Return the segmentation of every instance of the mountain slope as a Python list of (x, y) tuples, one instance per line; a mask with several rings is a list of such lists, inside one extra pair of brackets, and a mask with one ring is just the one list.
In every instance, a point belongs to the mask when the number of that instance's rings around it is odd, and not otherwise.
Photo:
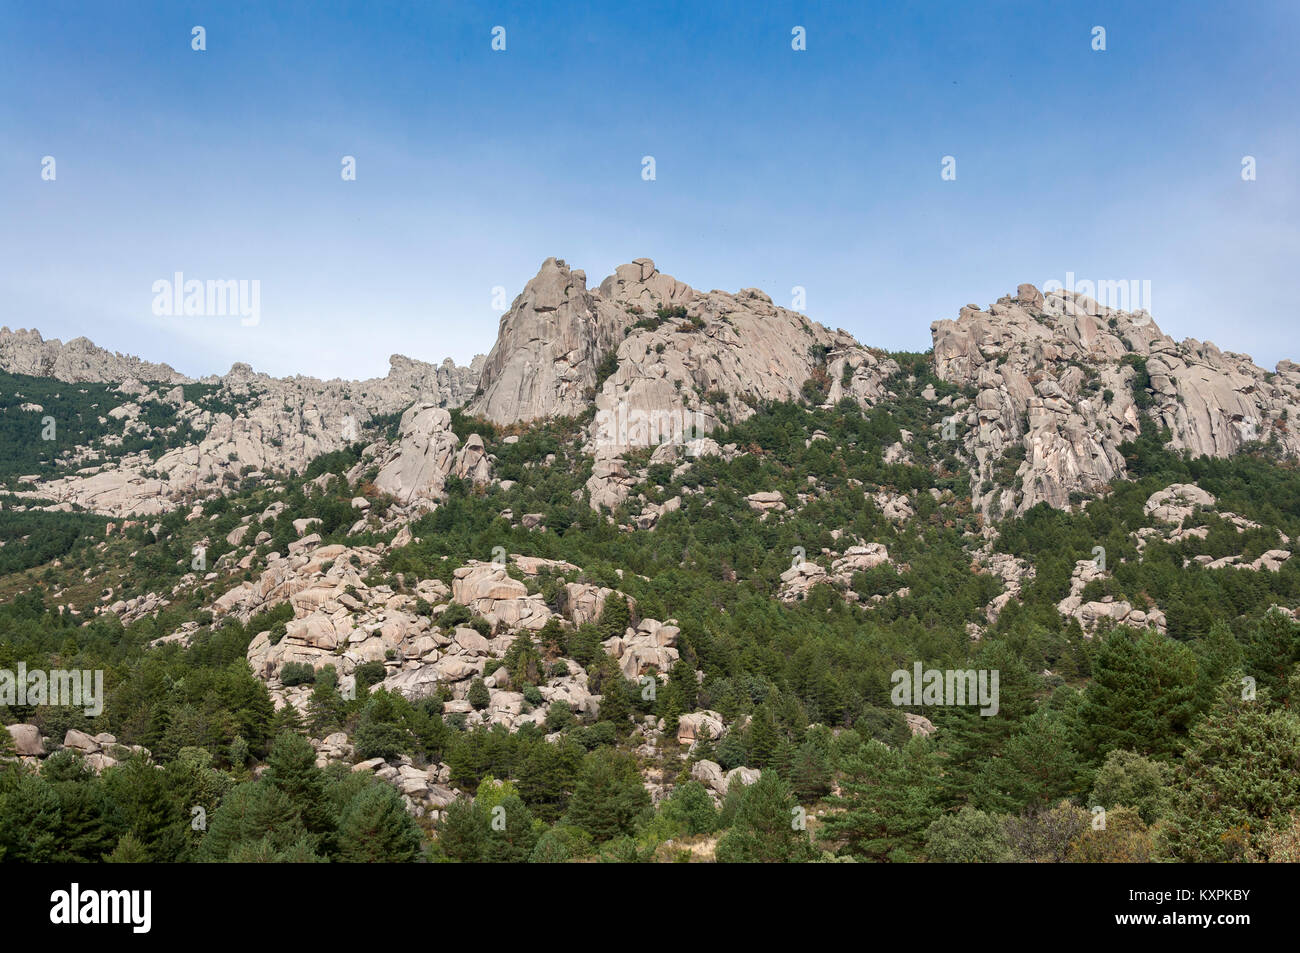
[[(93, 446), (101, 473), (60, 473), (0, 498), (0, 660), (106, 671), (104, 711), (0, 702), (17, 760), (0, 763), (0, 799), (13, 781), (25, 799), (56, 797), (71, 758), (91, 768), (83, 783), (113, 802), (157, 776), (178, 802), (236, 816), (275, 785), (260, 768), (290, 763), (329, 799), (293, 801), (310, 833), (289, 825), (283, 842), (230, 841), (228, 824), (144, 835), (152, 860), (348, 857), (343, 805), (363, 795), (403, 804), (388, 820), (432, 860), (932, 859), (937, 860), (1282, 859), (1297, 829), (1300, 663), (1300, 473), (1289, 436), (1290, 368), (1272, 376), (1200, 342), (1171, 343), (1149, 320), (1021, 286), (1016, 295), (936, 324), (933, 354), (882, 353), (775, 305), (758, 291), (697, 293), (638, 259), (588, 292), (582, 274), (551, 258), (508, 315), (473, 404), (462, 372), (396, 359), (387, 379), (357, 383), (270, 379), (241, 365), (207, 383), (71, 382), (13, 374), (4, 414), (32, 433), (46, 407)], [(993, 698), (898, 695), (915, 671), (999, 676)], [(28, 857), (9, 817), (0, 809), (0, 847)], [(1088, 835), (1093, 806), (1107, 809), (1113, 835)], [(120, 485), (132, 473), (158, 484), (154, 497)], [(488, 833), (487, 816), (502, 803), (513, 827)], [(1238, 426), (1255, 415), (1270, 423), (1267, 441)], [(105, 853), (125, 837), (108, 819), (102, 826)], [(358, 415), (355, 432), (327, 435), (345, 413)], [(110, 515), (65, 512), (79, 499)], [(20, 456), (68, 470), (69, 459)]]

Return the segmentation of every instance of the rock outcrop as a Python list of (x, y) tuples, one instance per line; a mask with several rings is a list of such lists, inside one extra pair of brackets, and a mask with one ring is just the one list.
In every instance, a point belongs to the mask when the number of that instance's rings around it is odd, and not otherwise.
[[(1146, 312), (1129, 313), (1101, 306), (1091, 299), (1068, 291), (1042, 293), (1030, 285), (1020, 285), (1016, 295), (999, 299), (987, 312), (968, 304), (956, 319), (932, 324), (936, 375), (975, 391), (974, 404), (945, 421), (944, 436), (959, 441), (972, 461), (971, 485), (976, 507), (989, 515), (1024, 511), (1040, 502), (1064, 508), (1074, 493), (1095, 493), (1126, 473), (1118, 445), (1139, 435), (1144, 417), (1172, 433), (1171, 447), (1197, 455), (1226, 456), (1250, 441), (1276, 436), (1285, 453), (1300, 455), (1300, 436), (1288, 430), (1284, 420), (1300, 409), (1300, 366), (1284, 360), (1271, 375), (1243, 356), (1191, 339), (1178, 343), (1164, 335)], [(1011, 485), (997, 481), (998, 473), (1015, 472)]]
[(620, 266), (593, 291), (587, 288), (585, 273), (549, 258), (502, 319), (498, 339), (485, 364), (480, 393), (468, 409), (500, 425), (579, 414), (596, 403), (587, 449), (598, 458), (589, 489), (592, 507), (617, 508), (631, 488), (621, 458), (628, 449), (669, 444), (694, 445), (723, 422), (745, 420), (761, 402), (801, 399), (811, 378), (818, 403), (831, 403), (847, 398), (869, 407), (887, 395), (885, 380), (899, 368), (880, 352), (864, 348), (845, 332), (828, 330), (797, 312), (777, 306), (759, 290), (700, 292), (659, 271), (648, 257)]
[(485, 361), (480, 385), (481, 395), (470, 404), (470, 412), (501, 424), (578, 414), (589, 405), (600, 360), (616, 347), (632, 318), (609, 300), (588, 290), (584, 271), (570, 269), (563, 260), (548, 258), (501, 319), (497, 341)]
[(0, 369), (9, 373), (51, 378), (71, 382), (115, 382), (138, 380), (174, 384), (190, 383), (189, 379), (168, 365), (151, 363), (132, 356), (108, 351), (95, 345), (86, 337), (79, 337), (64, 343), (57, 339), (45, 340), (38, 331), (3, 327), (0, 331)]
[[(65, 503), (113, 516), (154, 515), (171, 510), (185, 500), (215, 495), (247, 474), (302, 471), (312, 459), (362, 440), (362, 428), (374, 416), (394, 414), (419, 401), (434, 407), (457, 407), (472, 393), (482, 358), (469, 368), (458, 368), (448, 360), (438, 366), (394, 355), (387, 377), (357, 382), (299, 377), (280, 379), (254, 372), (247, 364), (236, 363), (228, 374), (199, 381), (211, 393), (187, 400), (184, 389), (147, 384), (129, 374), (164, 376), (164, 383), (190, 382), (164, 365), (149, 365), (93, 348), (45, 342), (41, 358), (31, 355), (35, 331), (0, 336), (0, 348), (7, 342), (12, 353), (0, 353), (1, 367), (18, 372), (47, 367), (59, 379), (113, 381), (111, 375), (124, 374), (118, 389), (135, 397), (123, 415), (135, 420), (143, 404), (155, 401), (173, 406), (176, 424), (196, 433), (195, 441), (169, 450), (156, 460), (146, 452), (113, 456), (111, 443), (102, 449), (109, 458), (93, 471), (40, 480), (26, 495)], [(133, 433), (149, 435), (143, 424), (127, 423)]]
[(596, 417), (591, 430), (595, 447), (616, 453), (628, 448), (687, 442), (703, 436), (725, 421), (744, 421), (761, 402), (799, 399), (809, 378), (824, 382), (826, 403), (848, 397), (867, 407), (885, 396), (885, 380), (898, 366), (878, 353), (861, 347), (848, 333), (830, 331), (800, 313), (776, 306), (766, 294), (752, 287), (733, 294), (720, 291), (698, 292), (659, 273), (649, 259), (640, 259), (600, 285), (636, 318), (617, 351), (617, 366), (596, 395)]
[(452, 475), (481, 485), (491, 481), (491, 461), (480, 436), (469, 436), (463, 448), (451, 428), (451, 417), (447, 410), (429, 402), (418, 402), (406, 410), (399, 422), (399, 441), (378, 455), (379, 472), (374, 482), (378, 489), (391, 495), (403, 505), (418, 501), (437, 501), (442, 499), (447, 478)]

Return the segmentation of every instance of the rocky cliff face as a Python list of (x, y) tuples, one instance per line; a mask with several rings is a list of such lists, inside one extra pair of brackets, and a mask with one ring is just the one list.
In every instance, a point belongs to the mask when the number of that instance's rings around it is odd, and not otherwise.
[[(642, 258), (602, 283), (602, 293), (616, 290), (619, 302), (635, 302), (637, 320), (617, 349), (617, 369), (604, 381), (595, 399), (597, 414), (592, 433), (596, 445), (603, 449), (657, 445), (677, 438), (681, 430), (686, 440), (709, 433), (725, 420), (745, 420), (760, 402), (798, 399), (808, 379), (821, 372), (829, 386), (828, 401), (847, 395), (869, 406), (885, 394), (883, 380), (898, 366), (863, 348), (845, 332), (832, 332), (799, 313), (775, 306), (768, 296), (753, 288), (731, 294), (719, 291), (697, 292), (655, 271), (652, 262)], [(640, 281), (632, 270), (641, 267)]]
[[(590, 407), (594, 395), (597, 417), (592, 436), (599, 447), (610, 443), (643, 446), (657, 443), (679, 426), (706, 434), (724, 418), (739, 420), (752, 414), (754, 402), (797, 398), (805, 382), (819, 369), (826, 374), (832, 402), (846, 395), (867, 405), (884, 396), (883, 379), (898, 368), (890, 361), (862, 347), (845, 332), (832, 332), (799, 313), (778, 307), (759, 290), (700, 292), (658, 270), (651, 259), (642, 258), (618, 267), (595, 291), (587, 291), (585, 274), (549, 258), (503, 318), (498, 339), (484, 367), (482, 393), (468, 409), (497, 423), (513, 423), (581, 413)], [(601, 362), (613, 354), (617, 362), (613, 373), (598, 381)]]
[[(932, 324), (936, 374), (975, 391), (974, 404), (958, 408), (944, 430), (963, 445), (972, 460), (971, 487), (976, 507), (991, 515), (1025, 510), (1040, 502), (1065, 507), (1072, 492), (1093, 493), (1126, 473), (1118, 445), (1139, 435), (1144, 416), (1171, 432), (1171, 446), (1197, 455), (1226, 456), (1251, 441), (1276, 437), (1287, 454), (1300, 455), (1300, 439), (1285, 423), (1300, 405), (1300, 366), (1282, 361), (1273, 375), (1256, 366), (1248, 356), (1220, 351), (1215, 345), (1190, 339), (1179, 343), (1164, 334), (1146, 312), (1130, 313), (1107, 308), (1086, 297), (1063, 291), (1043, 294), (1031, 285), (1021, 285), (1014, 297), (1005, 296), (985, 311), (968, 304), (956, 319)], [(997, 475), (1014, 470), (1012, 486), (998, 485)]]
[(632, 318), (604, 296), (587, 291), (585, 272), (571, 269), (561, 260), (549, 257), (502, 318), (497, 339), (483, 366), (480, 395), (469, 407), (470, 412), (500, 424), (579, 414), (589, 405), (600, 359), (615, 347)]

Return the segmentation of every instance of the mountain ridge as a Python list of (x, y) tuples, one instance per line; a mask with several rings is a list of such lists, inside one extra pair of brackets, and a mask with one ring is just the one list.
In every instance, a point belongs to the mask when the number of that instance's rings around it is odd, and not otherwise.
[[(194, 453), (169, 452), (154, 466), (118, 467), (43, 483), (30, 493), (123, 516), (139, 505), (157, 512), (231, 473), (302, 470), (313, 456), (339, 450), (371, 422), (415, 407), (461, 409), (496, 426), (528, 426), (559, 418), (583, 418), (586, 452), (597, 460), (588, 491), (594, 507), (617, 508), (630, 486), (625, 460), (638, 449), (705, 438), (724, 423), (744, 421), (762, 405), (789, 400), (830, 407), (847, 398), (865, 409), (893, 397), (888, 381), (900, 371), (897, 362), (842, 330), (832, 331), (798, 311), (781, 308), (758, 289), (701, 292), (664, 273), (647, 257), (620, 266), (591, 290), (584, 272), (555, 257), (546, 259), (501, 318), (494, 347), (464, 368), (446, 358), (440, 366), (394, 353), (387, 377), (358, 381), (271, 377), (237, 361), (228, 373), (192, 380), (166, 365), (100, 349), (87, 338), (45, 341), (38, 331), (0, 329), (0, 370), (77, 382), (98, 381), (136, 386), (148, 375), (173, 386), (205, 385), (245, 411), (212, 415), (187, 410), (183, 391), (172, 400), (205, 435)], [(1040, 501), (1059, 508), (1098, 492), (1127, 472), (1119, 447), (1152, 426), (1169, 433), (1172, 448), (1211, 457), (1229, 456), (1255, 441), (1273, 441), (1287, 457), (1300, 457), (1300, 436), (1286, 424), (1300, 409), (1300, 365), (1283, 359), (1271, 373), (1241, 354), (1193, 339), (1178, 342), (1163, 333), (1149, 314), (1110, 309), (1083, 295), (1024, 284), (984, 309), (971, 304), (931, 324), (932, 348), (927, 359), (937, 376), (964, 391), (935, 401), (944, 418), (940, 433), (969, 469), (972, 506), (989, 517), (1027, 510)], [(400, 435), (424, 448), (443, 445), (443, 464), (431, 470), (407, 454), (408, 473), (446, 473), (448, 441), (428, 428), (445, 429), (443, 418), (425, 413), (402, 418), (424, 430)], [(163, 488), (144, 471), (167, 472)], [(427, 492), (399, 482), (402, 494)]]

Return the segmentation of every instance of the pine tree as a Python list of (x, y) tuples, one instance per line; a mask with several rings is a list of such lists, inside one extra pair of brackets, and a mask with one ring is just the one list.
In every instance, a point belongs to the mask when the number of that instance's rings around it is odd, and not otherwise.
[(1055, 803), (1067, 796), (1081, 793), (1082, 775), (1080, 762), (1071, 745), (1071, 733), (1063, 718), (1054, 711), (1037, 712), (1023, 721), (1007, 743), (1000, 757), (987, 762), (979, 773), (973, 791), (975, 806), (985, 810), (1003, 813)]
[(450, 860), (463, 863), (477, 863), (482, 861), (488, 830), (487, 820), (481, 807), (468, 800), (458, 799), (447, 806), (439, 823), (436, 845), (439, 852)]
[(325, 666), (319, 670), (307, 708), (308, 721), (312, 731), (318, 735), (323, 735), (341, 728), (345, 717), (347, 703), (339, 692), (337, 686), (337, 677), (333, 666)]
[(408, 813), (398, 793), (387, 784), (376, 782), (357, 794), (344, 811), (339, 822), (339, 860), (348, 863), (403, 863), (413, 861), (419, 853), (422, 840), (419, 829)]
[(102, 858), (105, 863), (134, 863), (141, 864), (150, 862), (148, 853), (138, 839), (132, 834), (128, 832), (119, 839), (113, 851)]
[(225, 862), (238, 846), (268, 838), (274, 850), (283, 849), (307, 835), (298, 810), (290, 798), (280, 790), (263, 781), (243, 783), (232, 789), (209, 819), (207, 832), (199, 849), (199, 860), (207, 862)]
[(490, 692), (482, 678), (477, 676), (472, 680), (467, 693), (467, 699), (474, 708), (479, 711), (486, 709), (491, 702)]
[(60, 862), (97, 862), (107, 853), (113, 850), (123, 830), (122, 819), (98, 779), (84, 781), (63, 781), (52, 785), (59, 800), (61, 817), (58, 858)]
[(156, 769), (152, 762), (137, 754), (104, 774), (103, 781), (108, 795), (116, 805), (128, 830), (132, 832), (154, 863), (172, 863), (188, 860), (191, 842), (189, 834), (190, 805), (178, 803), (168, 786), (166, 773)]
[(605, 599), (597, 624), (600, 631), (600, 640), (603, 641), (612, 637), (623, 637), (631, 624), (631, 615), (627, 599), (620, 593), (612, 590)]
[(306, 726), (296, 706), (291, 704), (286, 704), (276, 711), (272, 718), (269, 730), (271, 738), (275, 738), (286, 732), (301, 734), (306, 731)]
[(1031, 713), (1038, 680), (1008, 644), (997, 642), (984, 647), (972, 662), (972, 668), (999, 671), (999, 708), (996, 715), (985, 716), (974, 706), (945, 708), (932, 714), (939, 729), (936, 739), (942, 751), (943, 773), (938, 794), (940, 803), (950, 811), (971, 802), (977, 779), (985, 764), (1000, 755), (1021, 720)]
[(633, 759), (607, 748), (602, 748), (588, 755), (584, 760), (569, 807), (568, 822), (585, 831), (598, 843), (622, 835), (631, 835), (635, 830), (636, 823), (649, 810), (650, 800)]
[(528, 860), (532, 863), (564, 863), (572, 858), (571, 852), (563, 837), (552, 828), (545, 830), (538, 840)]
[(317, 836), (321, 852), (328, 854), (332, 852), (336, 823), (326, 795), (326, 779), (324, 773), (316, 764), (316, 751), (303, 736), (286, 732), (275, 739), (268, 757), (262, 780), (284, 794), (295, 806), (307, 832)]
[(1188, 647), (1150, 629), (1137, 634), (1125, 627), (1113, 630), (1098, 647), (1092, 666), (1092, 676), (1079, 711), (1079, 728), (1084, 752), (1099, 763), (1111, 749), (1123, 748), (1148, 756), (1169, 756), (1180, 748), (1197, 710), (1196, 690), (1197, 674), (1196, 658)]
[(532, 745), (517, 771), (517, 783), (520, 794), (542, 820), (552, 824), (562, 815), (580, 772), (584, 752), (578, 744), (561, 742), (556, 744), (544, 743)]
[(775, 767), (779, 743), (778, 729), (768, 705), (764, 703), (756, 707), (747, 730), (747, 746), (751, 765), (758, 768)]
[(865, 743), (857, 754), (845, 760), (841, 795), (830, 802), (844, 810), (826, 816), (821, 833), (823, 839), (840, 845), (840, 850), (863, 859), (900, 862), (914, 860), (922, 850), (927, 829), (938, 816), (937, 795), (938, 770), (932, 747), (927, 739), (917, 736), (900, 749), (890, 749), (875, 740)]
[(715, 848), (715, 856), (720, 863), (796, 863), (810, 860), (814, 854), (802, 817), (801, 811), (788, 785), (773, 771), (764, 771), (756, 782), (744, 788), (730, 828), (719, 840)]
[(1239, 668), (1242, 662), (1241, 647), (1230, 627), (1220, 619), (1213, 623), (1205, 636), (1195, 642), (1192, 647), (1198, 658), (1198, 696), (1207, 707), (1213, 700), (1219, 686), (1229, 673)]
[(792, 767), (790, 775), (794, 792), (801, 803), (810, 803), (828, 795), (831, 789), (832, 770), (828, 753), (811, 741), (807, 741), (794, 753)]
[(628, 721), (631, 711), (631, 706), (628, 699), (628, 684), (616, 667), (606, 662), (608, 667), (602, 674), (600, 685), (602, 693), (598, 714), (599, 720), (611, 722), (620, 736), (628, 730)]
[(510, 794), (488, 812), (488, 829), (482, 858), (489, 863), (525, 863), (531, 855), (538, 839), (538, 833), (535, 828), (533, 815), (516, 794)]
[(709, 793), (699, 781), (692, 780), (677, 785), (669, 798), (661, 804), (661, 814), (681, 831), (683, 835), (688, 836), (711, 833), (717, 829), (719, 821), (718, 812)]
[(304, 838), (278, 850), (270, 837), (264, 837), (259, 840), (250, 840), (244, 841), (234, 847), (226, 859), (230, 863), (324, 863), (324, 859), (315, 853), (310, 838)]
[(27, 775), (20, 780), (14, 790), (0, 797), (0, 847), (7, 862), (44, 863), (59, 860), (61, 852), (62, 812), (59, 798), (54, 788), (37, 775)]
[(1300, 651), (1300, 627), (1290, 618), (1280, 611), (1273, 610), (1266, 613), (1251, 629), (1243, 654), (1245, 673), (1256, 677), (1258, 687), (1266, 689), (1278, 701), (1284, 702), (1288, 700), (1287, 681)]

